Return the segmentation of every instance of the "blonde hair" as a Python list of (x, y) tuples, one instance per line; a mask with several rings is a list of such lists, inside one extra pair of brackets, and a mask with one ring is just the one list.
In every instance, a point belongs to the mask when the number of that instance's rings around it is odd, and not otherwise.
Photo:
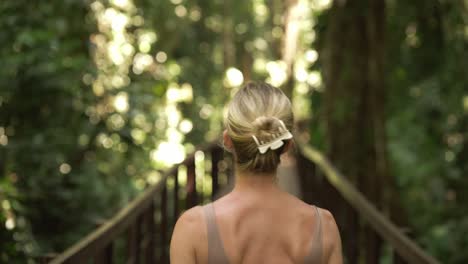
[(288, 130), (292, 130), (294, 120), (290, 101), (284, 93), (279, 89), (265, 83), (256, 83), (250, 82), (237, 92), (228, 107), (227, 114), (225, 118), (225, 125), (228, 135), (231, 139), (233, 144), (235, 159), (239, 169), (244, 170), (261, 173), (272, 172), (276, 170), (280, 161), (280, 155), (283, 153), (285, 144), (281, 147), (274, 150), (270, 149), (265, 153), (260, 153), (257, 144), (252, 136), (254, 136), (260, 141), (267, 142), (272, 140), (282, 129), (281, 120)]

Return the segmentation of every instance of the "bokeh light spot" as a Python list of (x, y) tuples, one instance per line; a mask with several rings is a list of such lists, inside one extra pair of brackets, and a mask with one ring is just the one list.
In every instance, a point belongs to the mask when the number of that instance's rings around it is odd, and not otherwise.
[(175, 7), (175, 12), (174, 10), (175, 14), (179, 17), (185, 17), (187, 14), (187, 10), (184, 5), (179, 5)]
[(185, 158), (185, 150), (183, 146), (179, 144), (171, 142), (163, 142), (158, 145), (158, 149), (151, 151), (150, 155), (152, 160), (156, 162), (161, 162), (167, 165), (177, 164), (178, 163), (182, 162)]
[(167, 58), (167, 54), (165, 52), (161, 51), (160, 51), (156, 54), (155, 58), (157, 62), (162, 63), (166, 62)]
[(306, 51), (305, 55), (305, 59), (310, 63), (315, 63), (318, 58), (318, 52), (315, 50), (309, 50), (307, 51)]
[(62, 163), (59, 168), (59, 170), (62, 174), (66, 174), (70, 173), (71, 169), (71, 166), (67, 163)]
[(117, 94), (117, 95), (114, 99), (114, 104), (113, 102), (114, 107), (118, 112), (123, 113), (127, 112), (129, 108), (128, 98), (128, 94), (124, 92), (121, 92)]
[(243, 83), (244, 79), (242, 72), (236, 68), (232, 67), (231, 67), (227, 69), (226, 73), (226, 77), (225, 79), (227, 86), (232, 87), (240, 86)]
[(182, 133), (186, 133), (185, 134), (190, 132), (193, 128), (193, 124), (190, 120), (186, 119), (185, 119), (181, 121), (179, 125), (179, 128)]
[(6, 229), (11, 230), (15, 228), (15, 222), (13, 218), (8, 218), (5, 223), (5, 225)]

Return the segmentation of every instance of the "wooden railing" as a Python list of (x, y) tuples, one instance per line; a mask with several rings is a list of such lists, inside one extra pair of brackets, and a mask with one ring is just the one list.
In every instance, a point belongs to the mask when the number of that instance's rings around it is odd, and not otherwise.
[(200, 203), (214, 199), (217, 192), (232, 179), (231, 160), (223, 157), (223, 151), (215, 142), (199, 149), (187, 158), (184, 162), (173, 167), (164, 173), (160, 181), (155, 185), (150, 187), (142, 194), (132, 201), (104, 224), (61, 254), (52, 259), (50, 263), (54, 264), (65, 263), (124, 263), (128, 264), (135, 263), (169, 263), (168, 248), (171, 233), (179, 214), (183, 211)]
[[(182, 211), (199, 204), (214, 200), (222, 188), (228, 186), (233, 178), (232, 160), (223, 156), (223, 150), (214, 143), (201, 148), (191, 155), (182, 163), (166, 171), (159, 182), (155, 185), (150, 187), (111, 219), (87, 236), (61, 254), (55, 257), (50, 264), (72, 263), (169, 263), (168, 249), (170, 236), (176, 221)], [(304, 198), (306, 202), (313, 203), (328, 209), (334, 214), (343, 236), (348, 237), (355, 235), (346, 225), (346, 216), (341, 209), (343, 204), (351, 206), (362, 220), (369, 224), (376, 233), (393, 248), (396, 256), (393, 262), (402, 261), (408, 263), (422, 263), (435, 264), (439, 262), (425, 252), (405, 235), (362, 196), (348, 180), (339, 173), (319, 152), (305, 145), (297, 154), (298, 169), (301, 174)], [(358, 243), (353, 244), (353, 240), (346, 240), (343, 245), (345, 256), (349, 264), (348, 248), (358, 247)], [(326, 177), (318, 177), (313, 173), (319, 168)]]
[[(393, 263), (427, 264), (435, 264), (440, 263), (435, 259), (424, 251), (414, 242), (409, 238), (394, 224), (371, 204), (354, 186), (349, 180), (345, 177), (318, 151), (310, 146), (304, 145), (300, 149), (300, 155), (298, 155), (298, 169), (301, 175), (302, 182), (302, 186), (308, 186), (303, 191), (305, 202), (313, 202), (331, 211), (335, 218), (342, 233), (346, 238), (343, 242), (344, 256), (350, 263), (358, 262), (358, 260), (349, 261), (351, 255), (355, 255), (358, 250), (367, 251), (359, 241), (359, 236), (358, 231), (355, 226), (349, 227), (351, 215), (347, 214), (346, 206), (351, 207), (359, 218), (358, 221), (370, 226), (377, 235), (393, 249)], [(359, 263), (376, 263), (372, 260), (369, 260), (361, 257)], [(372, 252), (377, 255), (377, 260), (382, 256), (381, 252)], [(326, 177), (322, 177), (313, 172), (319, 172)]]

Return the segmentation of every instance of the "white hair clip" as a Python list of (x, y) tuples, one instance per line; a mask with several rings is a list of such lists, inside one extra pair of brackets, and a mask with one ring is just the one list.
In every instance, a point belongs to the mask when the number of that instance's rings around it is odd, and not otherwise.
[(279, 132), (276, 133), (272, 135), (272, 141), (259, 141), (255, 135), (252, 135), (252, 137), (256, 143), (260, 153), (262, 154), (266, 153), (269, 149), (275, 150), (279, 148), (284, 145), (283, 139), (284, 140), (293, 138), (293, 136), (286, 127), (282, 120), (278, 121), (282, 124), (279, 128)]

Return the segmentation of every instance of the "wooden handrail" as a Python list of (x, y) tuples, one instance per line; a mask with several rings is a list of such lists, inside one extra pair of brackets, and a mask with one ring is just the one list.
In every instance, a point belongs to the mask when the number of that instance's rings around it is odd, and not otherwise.
[(180, 164), (175, 165), (164, 173), (161, 180), (156, 184), (150, 187), (134, 199), (126, 206), (120, 210), (117, 214), (91, 233), (86, 236), (59, 255), (52, 260), (49, 264), (76, 263), (87, 263), (89, 257), (94, 255), (105, 248), (123, 232), (130, 227), (137, 217), (143, 214), (145, 210), (153, 206), (153, 200), (155, 196), (165, 188), (167, 178), (176, 174), (180, 165), (185, 165), (193, 163), (196, 151), (207, 151), (218, 147), (217, 142), (212, 142), (198, 148)]
[[(116, 215), (93, 232), (82, 239), (77, 243), (55, 258), (50, 264), (69, 263), (85, 263), (87, 258), (102, 249), (119, 235), (127, 228), (128, 228), (138, 215), (142, 213), (150, 204), (154, 194), (161, 190), (164, 182), (162, 179), (162, 181), (148, 189), (144, 194), (131, 201), (129, 205), (120, 210)], [(171, 174), (169, 172), (164, 175), (166, 177)], [(172, 168), (170, 171), (174, 171)]]
[(389, 242), (402, 258), (409, 263), (420, 264), (437, 264), (441, 263), (433, 257), (429, 255), (424, 251), (415, 243), (405, 235), (391, 222), (378, 211), (356, 188), (352, 185), (350, 181), (339, 172), (319, 151), (312, 147), (305, 144), (299, 147), (302, 155), (320, 167), (329, 182), (355, 210), (359, 212), (360, 216), (367, 221), (380, 236)]

